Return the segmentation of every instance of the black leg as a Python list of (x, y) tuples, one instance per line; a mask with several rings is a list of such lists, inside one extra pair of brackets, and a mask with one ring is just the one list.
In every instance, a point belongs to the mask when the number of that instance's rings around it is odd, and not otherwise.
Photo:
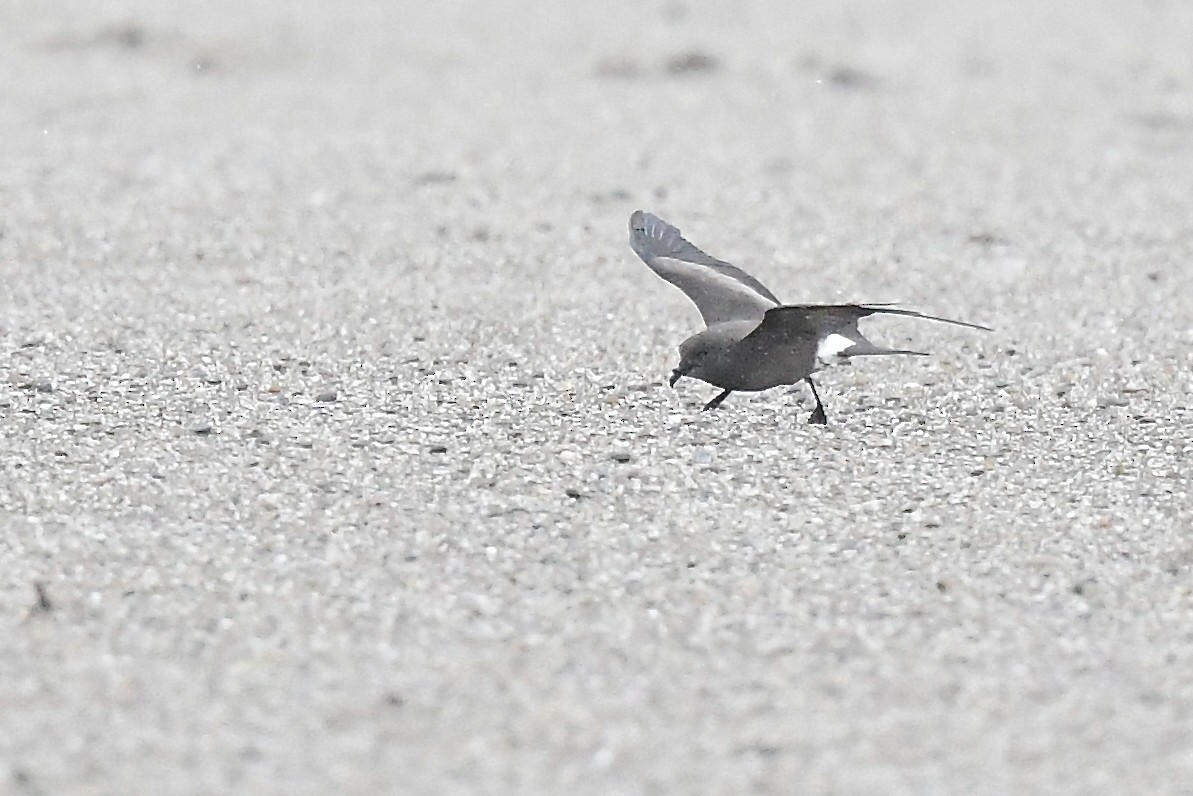
[(818, 393), (815, 385), (810, 376), (804, 379), (811, 389), (816, 402), (816, 406), (808, 421), (810, 424), (827, 425), (827, 419), (823, 404)]
[(706, 411), (717, 408), (727, 397), (731, 394), (732, 390), (726, 389), (704, 406), (702, 411)]

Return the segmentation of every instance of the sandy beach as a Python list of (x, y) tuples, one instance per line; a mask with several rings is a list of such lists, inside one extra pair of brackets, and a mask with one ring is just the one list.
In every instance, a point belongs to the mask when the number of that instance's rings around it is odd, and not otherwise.
[[(708, 2), (514, 3), (10, 1), (0, 5), (0, 763), (0, 794), (1193, 794), (1193, 6), (1184, 3)], [(811, 399), (801, 387), (734, 396), (713, 413), (699, 410), (718, 390), (687, 379), (668, 389), (678, 343), (701, 327), (696, 309), (633, 256), (626, 223), (636, 208), (666, 217), (704, 250), (749, 270), (786, 302), (885, 302), (992, 326), (991, 335), (896, 317), (862, 322), (876, 342), (931, 351), (932, 358), (871, 358), (818, 376), (830, 425), (807, 425)]]

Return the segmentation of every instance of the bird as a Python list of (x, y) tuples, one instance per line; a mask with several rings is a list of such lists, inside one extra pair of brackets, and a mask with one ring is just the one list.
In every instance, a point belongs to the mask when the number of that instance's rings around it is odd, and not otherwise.
[(679, 229), (655, 215), (637, 209), (629, 218), (630, 247), (652, 271), (684, 292), (700, 312), (706, 328), (683, 341), (679, 347), (680, 360), (668, 380), (672, 389), (683, 376), (703, 381), (723, 390), (703, 407), (703, 412), (717, 408), (735, 391), (751, 392), (804, 382), (810, 389), (816, 404), (808, 423), (825, 426), (828, 417), (812, 375), (828, 366), (844, 362), (853, 356), (886, 355), (927, 356), (926, 352), (879, 347), (862, 335), (857, 322), (873, 314), (888, 314), (935, 321), (988, 332), (990, 327), (926, 314), (885, 303), (851, 304), (783, 304), (765, 285), (739, 267), (705, 253), (683, 237)]

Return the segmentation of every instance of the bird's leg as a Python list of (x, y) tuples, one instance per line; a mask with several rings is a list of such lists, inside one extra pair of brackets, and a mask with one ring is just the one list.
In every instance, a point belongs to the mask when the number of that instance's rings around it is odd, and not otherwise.
[(809, 424), (826, 425), (827, 419), (824, 407), (815, 385), (810, 376), (803, 379), (810, 387), (816, 402), (816, 406), (809, 419)]
[(714, 398), (704, 406), (702, 411), (706, 411), (717, 408), (727, 397), (731, 394), (732, 390), (726, 389)]

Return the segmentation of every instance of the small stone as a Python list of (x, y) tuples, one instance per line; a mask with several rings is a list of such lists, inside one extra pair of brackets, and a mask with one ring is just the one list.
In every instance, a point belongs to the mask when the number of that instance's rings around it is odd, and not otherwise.
[(333, 402), (337, 400), (338, 396), (337, 390), (330, 388), (321, 391), (316, 394), (315, 399), (318, 402)]
[(583, 497), (583, 493), (578, 490), (574, 488), (567, 488), (565, 491), (565, 495), (570, 498), (575, 499), (579, 499)]
[(708, 54), (697, 51), (694, 51), (671, 57), (664, 66), (666, 72), (675, 75), (712, 72), (719, 67), (718, 59)]
[(446, 454), (448, 450), (446, 446), (442, 445), (434, 445), (429, 448), (429, 452), (433, 454)]
[(872, 88), (876, 85), (877, 81), (872, 75), (860, 69), (847, 65), (841, 65), (829, 70), (827, 77), (831, 85), (847, 89), (863, 89)]
[(50, 393), (54, 391), (54, 388), (52, 384), (49, 380), (40, 380), (34, 383), (34, 388), (41, 393)]
[(36, 580), (33, 584), (36, 599), (32, 609), (31, 613), (48, 613), (54, 610), (54, 604), (48, 594), (45, 584)]
[(197, 435), (207, 435), (213, 432), (213, 424), (207, 421), (203, 421), (192, 425), (189, 429), (190, 432)]
[(414, 177), (414, 184), (418, 186), (443, 184), (447, 184), (457, 181), (457, 176), (454, 172), (446, 171), (428, 171)]
[(621, 463), (627, 463), (631, 461), (631, 454), (623, 451), (619, 451), (611, 454), (611, 458), (615, 461)]

